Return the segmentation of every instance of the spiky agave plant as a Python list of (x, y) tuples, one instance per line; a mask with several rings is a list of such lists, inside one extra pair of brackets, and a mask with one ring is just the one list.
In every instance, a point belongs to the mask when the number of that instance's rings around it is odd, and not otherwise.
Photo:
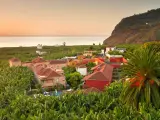
[(160, 84), (160, 57), (157, 53), (157, 49), (156, 51), (153, 47), (144, 47), (146, 48), (141, 48), (132, 53), (129, 54), (130, 58), (130, 59), (123, 69), (124, 74), (129, 78), (124, 84), (124, 87), (120, 97), (121, 99), (124, 103), (132, 105), (138, 108), (140, 102), (141, 103), (146, 103), (148, 106), (151, 102), (155, 107), (160, 108), (160, 90), (159, 92)]

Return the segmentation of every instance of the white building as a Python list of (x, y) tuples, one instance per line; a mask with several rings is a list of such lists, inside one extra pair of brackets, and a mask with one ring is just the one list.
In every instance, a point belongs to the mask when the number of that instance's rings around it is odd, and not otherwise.
[(42, 49), (43, 45), (42, 47), (42, 44), (38, 44), (37, 47), (37, 49)]
[(111, 51), (117, 50), (116, 49), (116, 47), (106, 47), (105, 51), (103, 48), (101, 51), (102, 54), (107, 54)]
[(126, 51), (126, 48), (116, 48), (116, 51), (120, 51), (118, 52), (123, 53)]
[(116, 47), (106, 47), (106, 53), (110, 52), (108, 51), (112, 51), (116, 50)]
[(37, 54), (40, 55), (46, 54), (48, 52), (40, 51), (36, 51)]
[(87, 75), (87, 67), (85, 65), (81, 65), (76, 67), (76, 71), (80, 73), (80, 74), (84, 76)]
[(74, 56), (68, 57), (67, 56), (61, 59), (76, 59), (77, 57), (78, 56)]

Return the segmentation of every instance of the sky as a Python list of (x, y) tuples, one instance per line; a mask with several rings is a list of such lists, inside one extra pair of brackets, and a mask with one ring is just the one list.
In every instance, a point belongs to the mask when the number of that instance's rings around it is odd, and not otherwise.
[(80, 36), (91, 35), (105, 36), (110, 35), (115, 26), (119, 23), (122, 18), (136, 14), (142, 13), (147, 11), (151, 9), (155, 9), (159, 7), (160, 3), (160, 0), (0, 0), (0, 36), (15, 35), (54, 35), (58, 36), (65, 35), (76, 35)]

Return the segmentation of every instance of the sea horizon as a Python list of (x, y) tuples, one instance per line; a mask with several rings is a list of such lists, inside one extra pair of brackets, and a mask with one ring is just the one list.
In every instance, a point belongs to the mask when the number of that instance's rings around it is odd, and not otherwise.
[(37, 44), (42, 44), (44, 46), (56, 46), (63, 45), (64, 41), (66, 44), (66, 46), (83, 45), (93, 45), (93, 42), (95, 45), (102, 44), (103, 44), (103, 41), (109, 36), (99, 36), (95, 35), (91, 36), (77, 36), (64, 35), (60, 36), (0, 36), (0, 48), (5, 47), (31, 47), (39, 45)]

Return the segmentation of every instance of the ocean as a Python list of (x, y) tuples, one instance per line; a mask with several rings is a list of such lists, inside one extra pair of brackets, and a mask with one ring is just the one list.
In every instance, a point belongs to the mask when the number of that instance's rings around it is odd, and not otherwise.
[(73, 36), (75, 37), (62, 36), (63, 37), (57, 36), (59, 37), (0, 37), (0, 47), (18, 47), (23, 46), (21, 47), (37, 46), (39, 44), (41, 44), (47, 46), (52, 46), (61, 45), (65, 42), (67, 46), (76, 45), (92, 45), (94, 42), (97, 46), (100, 42), (102, 45), (103, 41), (108, 37), (106, 36), (91, 36), (83, 37), (79, 36), (81, 37)]

